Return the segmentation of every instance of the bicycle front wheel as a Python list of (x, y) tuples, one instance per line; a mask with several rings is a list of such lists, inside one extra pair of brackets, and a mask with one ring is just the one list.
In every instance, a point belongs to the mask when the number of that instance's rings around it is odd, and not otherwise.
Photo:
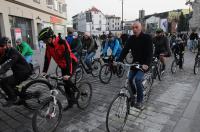
[(177, 64), (176, 60), (173, 60), (172, 64), (171, 65), (171, 70), (172, 74), (175, 74), (177, 70), (178, 65)]
[(100, 61), (96, 60), (95, 59), (92, 63), (92, 75), (93, 77), (97, 77), (99, 74), (100, 68), (101, 70), (101, 65)]
[(113, 100), (110, 105), (107, 112), (106, 119), (106, 128), (108, 132), (112, 132), (113, 131), (117, 132), (117, 131), (121, 132), (123, 129), (126, 123), (129, 111), (129, 106), (130, 108), (128, 98), (126, 95), (118, 94)]
[(99, 75), (99, 78), (102, 83), (107, 84), (110, 82), (112, 75), (112, 70), (109, 65), (110, 64), (105, 64), (101, 67)]
[(32, 119), (32, 123), (33, 131), (36, 132), (54, 132), (60, 123), (61, 122), (62, 114), (62, 107), (60, 101), (57, 100), (56, 105), (54, 102), (52, 98), (50, 96), (49, 101), (48, 101), (39, 109), (34, 113)]
[(30, 77), (32, 80), (33, 78), (33, 80), (38, 78), (40, 74), (40, 67), (37, 67), (33, 69), (32, 74)]
[(87, 108), (89, 106), (92, 96), (92, 87), (90, 83), (88, 82), (84, 82), (80, 83), (78, 87), (79, 93), (77, 100), (77, 104), (78, 108), (83, 109)]
[(24, 106), (28, 108), (29, 109), (33, 110), (37, 109), (41, 107), (41, 103), (45, 98), (50, 96), (51, 95), (50, 91), (52, 88), (51, 84), (45, 80), (39, 79), (41, 80), (34, 80), (26, 84), (23, 88), (21, 92), (24, 102)]

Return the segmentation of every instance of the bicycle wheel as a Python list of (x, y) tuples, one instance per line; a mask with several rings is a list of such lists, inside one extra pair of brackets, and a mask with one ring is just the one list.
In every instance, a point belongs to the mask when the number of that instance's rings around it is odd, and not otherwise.
[(119, 66), (117, 69), (117, 76), (120, 78), (122, 78), (124, 74), (125, 70), (122, 66)]
[(123, 129), (126, 123), (129, 111), (129, 106), (130, 108), (128, 98), (127, 96), (122, 94), (118, 94), (113, 100), (110, 105), (107, 112), (106, 119), (106, 128), (108, 132), (117, 131), (121, 132)]
[(147, 73), (144, 77), (144, 79), (142, 83), (143, 84), (144, 92), (143, 91), (144, 98), (143, 96), (144, 100), (143, 98), (144, 102), (147, 102), (150, 95), (151, 90), (153, 83), (153, 79), (151, 75)]
[(61, 104), (59, 100), (58, 99), (56, 104), (55, 104), (52, 99), (48, 99), (50, 100), (41, 107), (41, 108), (34, 112), (32, 119), (32, 123), (33, 131), (36, 132), (54, 132), (57, 128), (61, 121), (62, 115), (62, 108)]
[(77, 83), (81, 81), (83, 77), (83, 70), (81, 66), (79, 66), (76, 70), (75, 74), (72, 76), (72, 82), (74, 82), (74, 84), (76, 80), (76, 84)]
[(171, 70), (172, 74), (176, 73), (178, 65), (177, 64), (176, 60), (173, 60), (172, 64), (171, 65)]
[(61, 70), (57, 64), (56, 71), (56, 76), (62, 76), (62, 74)]
[(199, 72), (200, 68), (200, 61), (199, 60), (195, 60), (194, 69), (194, 73), (196, 76)]
[(21, 92), (24, 102), (24, 106), (28, 108), (29, 109), (33, 110), (37, 109), (41, 107), (41, 103), (45, 98), (51, 96), (50, 91), (52, 88), (51, 84), (45, 80), (34, 80), (28, 83), (23, 87)]
[(101, 67), (99, 75), (99, 78), (102, 83), (107, 84), (110, 82), (112, 76), (112, 72), (110, 67), (109, 64), (105, 64)]
[(40, 74), (40, 67), (37, 67), (33, 69), (32, 74), (30, 77), (32, 80), (33, 78), (33, 80), (38, 78)]
[(95, 59), (92, 63), (92, 75), (93, 77), (97, 77), (99, 74), (100, 68), (101, 70), (101, 65), (100, 61), (99, 61)]
[(83, 109), (87, 108), (90, 103), (92, 96), (92, 87), (90, 83), (88, 82), (83, 82), (81, 83), (80, 83), (78, 87), (77, 87), (79, 91), (77, 100), (77, 104), (78, 108)]

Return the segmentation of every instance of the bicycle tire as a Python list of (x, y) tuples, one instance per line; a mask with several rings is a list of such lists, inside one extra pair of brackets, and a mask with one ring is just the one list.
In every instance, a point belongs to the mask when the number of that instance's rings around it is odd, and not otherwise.
[(97, 77), (99, 74), (99, 72), (101, 68), (101, 64), (99, 60), (94, 59), (94, 61), (92, 63), (92, 75), (93, 77)]
[[(58, 119), (56, 121), (55, 125), (51, 125), (49, 122), (49, 120), (51, 120), (55, 117), (47, 117), (49, 116), (54, 113), (49, 113), (52, 110), (49, 110), (49, 112), (47, 109), (46, 113), (44, 113), (45, 115), (45, 117), (41, 117), (44, 116), (44, 115), (41, 115), (43, 114), (39, 112), (47, 107), (49, 107), (51, 102), (53, 102), (52, 98), (51, 100), (50, 98), (49, 101), (45, 103), (42, 107), (34, 112), (32, 119), (32, 127), (34, 132), (41, 132), (41, 131), (40, 129), (39, 131), (39, 128), (37, 124), (38, 120), (36, 119), (39, 117), (43, 118), (48, 119), (47, 125), (50, 127), (51, 126), (53, 126), (52, 130), (47, 130), (48, 129), (43, 127), (45, 127), (43, 123), (42, 128), (46, 129), (44, 130), (46, 131), (42, 131), (43, 132), (55, 132), (57, 128), (61, 121), (62, 117), (62, 106), (59, 100), (57, 100), (58, 112), (59, 113), (54, 116), (58, 115)], [(47, 112), (48, 111), (48, 113)]]
[[(77, 83), (81, 81), (83, 77), (83, 70), (82, 66), (79, 66), (76, 70), (75, 74), (72, 76), (72, 80), (74, 83)], [(75, 81), (76, 81), (77, 82), (75, 82)]]
[[(112, 70), (110, 68), (109, 64), (104, 64), (101, 68), (100, 70), (100, 73), (99, 73), (99, 78), (101, 82), (105, 84), (108, 84), (110, 81), (112, 76)], [(102, 74), (106, 75), (105, 74), (109, 74), (110, 73), (110, 75), (109, 75), (107, 80), (104, 80)], [(102, 70), (105, 68), (105, 71)], [(103, 73), (104, 72), (104, 73)], [(106, 72), (106, 73), (105, 72)]]
[(176, 60), (173, 60), (171, 66), (171, 70), (172, 74), (175, 74), (177, 70), (177, 64)]
[[(114, 129), (119, 131), (122, 131), (126, 123), (128, 116), (130, 106), (129, 105), (129, 100), (127, 96), (123, 94), (119, 94), (115, 96), (109, 106), (106, 117), (106, 126), (107, 132), (111, 132), (113, 128)], [(113, 115), (117, 117), (115, 118), (120, 118), (121, 115), (118, 114), (121, 114), (121, 113), (120, 109), (116, 110), (116, 111), (120, 113), (113, 114), (111, 113), (112, 107), (114, 107), (115, 100), (116, 102), (118, 98), (120, 99), (122, 98), (126, 98), (124, 99), (125, 103), (123, 106), (122, 104), (122, 108), (121, 107), (122, 113), (124, 109), (125, 110), (127, 111), (123, 113), (124, 114), (124, 118), (122, 122), (123, 123), (118, 123), (121, 125), (120, 128), (117, 128), (113, 126), (113, 125), (120, 126), (115, 122), (116, 121), (112, 119), (111, 121), (115, 123), (112, 125), (110, 125), (109, 122), (109, 117)], [(125, 105), (126, 105), (126, 108), (123, 108)], [(121, 104), (118, 105), (120, 108)], [(121, 100), (120, 101), (121, 103)]]
[[(77, 105), (79, 109), (86, 109), (89, 105), (91, 101), (92, 95), (92, 85), (88, 82), (81, 82), (78, 87), (77, 87), (79, 91), (77, 99)], [(89, 91), (89, 94), (85, 93), (82, 88), (84, 88), (84, 90), (87, 90)], [(85, 103), (84, 102), (83, 100), (85, 100), (85, 96), (87, 96), (88, 99), (87, 99)], [(85, 86), (89, 88), (87, 89), (85, 87)]]
[[(37, 108), (41, 107), (41, 101), (45, 98), (50, 95), (50, 91), (52, 88), (51, 84), (45, 80), (39, 79), (40, 80), (35, 80), (31, 81), (25, 85), (22, 89), (21, 94), (24, 102), (23, 102), (25, 107), (32, 110), (39, 109)], [(37, 87), (38, 88), (34, 87), (34, 86), (35, 84)], [(32, 87), (33, 86), (33, 89)], [(43, 86), (45, 87), (42, 87)], [(33, 97), (34, 96), (36, 97)]]
[(198, 74), (200, 69), (199, 70), (200, 66), (200, 63), (198, 59), (196, 61), (195, 59), (194, 69), (195, 70), (193, 70), (195, 75), (197, 75)]

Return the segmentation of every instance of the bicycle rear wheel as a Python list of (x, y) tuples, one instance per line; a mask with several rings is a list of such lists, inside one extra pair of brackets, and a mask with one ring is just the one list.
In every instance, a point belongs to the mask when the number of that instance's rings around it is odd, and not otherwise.
[(172, 64), (171, 65), (171, 70), (172, 74), (175, 74), (177, 70), (178, 65), (177, 64), (176, 60), (173, 60)]
[(38, 78), (40, 74), (40, 67), (37, 67), (33, 69), (32, 74), (30, 77), (32, 80), (33, 78), (33, 80)]
[(100, 68), (101, 70), (101, 65), (100, 61), (95, 59), (92, 63), (92, 75), (93, 77), (97, 77), (99, 74)]
[(130, 108), (128, 98), (127, 96), (122, 94), (117, 94), (119, 95), (115, 96), (108, 109), (106, 117), (106, 128), (108, 132), (117, 131), (121, 132), (123, 129), (126, 123), (129, 111), (129, 106)]
[(107, 84), (110, 82), (112, 75), (112, 70), (109, 65), (110, 64), (105, 64), (101, 67), (99, 75), (99, 78), (102, 83)]
[(89, 106), (92, 96), (92, 87), (90, 83), (88, 82), (83, 82), (81, 83), (80, 83), (78, 87), (77, 87), (79, 91), (77, 100), (77, 104), (78, 108), (83, 109), (87, 108)]
[(34, 112), (32, 119), (32, 123), (33, 131), (36, 132), (54, 132), (57, 128), (60, 122), (61, 122), (62, 114), (62, 107), (60, 101), (58, 101), (58, 99), (56, 104), (54, 103), (52, 98), (50, 97), (48, 100), (41, 108)]
[(28, 108), (29, 109), (33, 110), (37, 109), (41, 107), (41, 103), (45, 98), (50, 96), (51, 95), (50, 91), (52, 88), (51, 84), (46, 81), (41, 79), (42, 80), (34, 80), (28, 83), (23, 87), (21, 92), (23, 100), (24, 100), (24, 106)]
[(79, 82), (82, 80), (83, 76), (83, 69), (80, 65), (76, 70), (76, 71), (72, 77), (72, 80), (75, 84), (75, 80), (77, 84)]

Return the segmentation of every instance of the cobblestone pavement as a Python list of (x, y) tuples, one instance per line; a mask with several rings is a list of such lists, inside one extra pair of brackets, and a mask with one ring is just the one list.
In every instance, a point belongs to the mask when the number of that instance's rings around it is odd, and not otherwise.
[[(140, 114), (138, 118), (136, 118), (132, 115), (129, 115), (127, 123), (124, 129), (124, 132), (173, 132), (179, 122), (182, 118), (185, 110), (194, 94), (199, 82), (199, 76), (195, 76), (193, 73), (194, 54), (186, 52), (185, 58), (184, 71), (179, 71), (174, 75), (172, 75), (169, 68), (167, 70), (164, 76), (164, 78), (162, 82), (156, 81), (153, 85), (152, 92), (148, 103), (145, 108)], [(105, 124), (106, 116), (107, 109), (114, 95), (116, 95), (123, 83), (123, 79), (120, 79), (114, 76), (113, 77), (110, 84), (105, 85), (100, 83), (99, 78), (94, 78), (88, 75), (85, 75), (84, 79), (91, 82), (93, 89), (93, 95), (91, 105), (84, 111), (77, 108), (76, 106), (68, 111), (64, 112), (62, 120), (56, 132), (105, 132), (106, 130)], [(32, 112), (27, 110), (23, 107), (13, 107), (10, 109), (0, 107), (0, 132), (32, 132), (31, 123)], [(168, 61), (168, 67), (171, 65), (172, 57)], [(196, 130), (199, 132), (200, 128), (196, 124)]]

